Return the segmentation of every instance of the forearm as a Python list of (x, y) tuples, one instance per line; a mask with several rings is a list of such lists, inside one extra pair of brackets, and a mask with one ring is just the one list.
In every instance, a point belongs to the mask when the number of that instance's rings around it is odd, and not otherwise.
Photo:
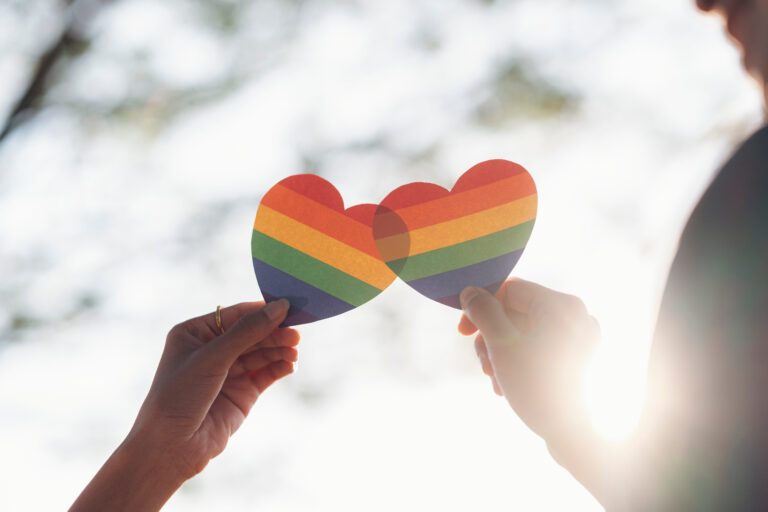
[(624, 509), (623, 502), (629, 497), (631, 480), (635, 458), (628, 452), (630, 443), (606, 442), (590, 426), (582, 428), (572, 428), (566, 432), (546, 438), (548, 449), (553, 458), (577, 480), (609, 511)]
[(157, 451), (148, 449), (137, 439), (129, 438), (121, 444), (105, 463), (70, 508), (70, 512), (111, 511), (158, 511), (176, 490), (180, 487), (184, 480), (170, 462), (157, 455)]

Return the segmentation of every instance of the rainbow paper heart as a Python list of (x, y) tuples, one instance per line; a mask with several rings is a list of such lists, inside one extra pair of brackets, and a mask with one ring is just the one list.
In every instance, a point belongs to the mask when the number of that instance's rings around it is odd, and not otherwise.
[(460, 308), (459, 294), (467, 286), (480, 286), (494, 294), (517, 263), (532, 232), (537, 210), (537, 193), (533, 179), (522, 166), (505, 160), (489, 160), (473, 167), (461, 176), (450, 192), (434, 184), (418, 182), (397, 188), (382, 201), (375, 215), (373, 225), (376, 244), (383, 259), (396, 274), (415, 290), (429, 298), (455, 308)]
[(331, 183), (315, 175), (304, 174), (288, 177), (271, 188), (262, 199), (255, 220), (251, 243), (254, 268), (261, 291), (266, 301), (287, 298), (292, 304), (283, 325), (298, 325), (334, 316), (356, 308), (381, 293), (396, 277), (380, 257), (372, 235), (372, 223), (377, 206), (370, 204), (357, 205), (345, 210), (342, 197)]

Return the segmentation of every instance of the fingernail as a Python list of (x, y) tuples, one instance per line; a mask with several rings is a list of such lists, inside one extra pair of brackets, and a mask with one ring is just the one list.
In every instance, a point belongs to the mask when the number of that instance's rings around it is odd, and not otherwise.
[(466, 309), (472, 299), (476, 297), (480, 292), (478, 288), (474, 287), (467, 287), (461, 292), (460, 297), (460, 302), (463, 309)]
[(271, 321), (274, 321), (280, 318), (289, 310), (290, 304), (288, 300), (283, 298), (269, 303), (263, 308), (264, 312)]

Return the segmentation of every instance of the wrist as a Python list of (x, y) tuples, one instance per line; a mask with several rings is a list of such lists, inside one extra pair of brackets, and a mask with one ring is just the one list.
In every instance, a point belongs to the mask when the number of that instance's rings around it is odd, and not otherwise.
[(172, 489), (171, 493), (178, 489), (188, 478), (180, 471), (173, 456), (167, 447), (159, 443), (154, 443), (147, 439), (130, 434), (117, 449), (113, 455), (124, 469), (137, 478), (137, 482), (144, 486), (151, 482), (153, 487), (159, 489)]
[(159, 449), (138, 436), (130, 435), (116, 449), (75, 502), (70, 511), (113, 510), (117, 511), (130, 510), (153, 511), (160, 510), (165, 503), (186, 480), (174, 466), (164, 449)]
[(617, 464), (622, 461), (622, 445), (608, 442), (599, 436), (592, 427), (584, 422), (573, 422), (567, 429), (559, 432), (555, 435), (549, 436), (546, 440), (548, 450), (555, 461), (567, 470), (600, 502), (604, 505), (609, 501), (613, 490), (618, 482), (614, 481), (619, 475)]

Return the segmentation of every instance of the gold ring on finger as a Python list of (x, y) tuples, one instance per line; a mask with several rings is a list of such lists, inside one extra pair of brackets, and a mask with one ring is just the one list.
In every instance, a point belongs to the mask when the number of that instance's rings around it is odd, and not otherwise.
[(221, 312), (222, 306), (218, 305), (216, 309), (215, 315), (215, 319), (217, 327), (219, 328), (221, 334), (225, 334), (225, 330), (223, 326), (221, 316)]

